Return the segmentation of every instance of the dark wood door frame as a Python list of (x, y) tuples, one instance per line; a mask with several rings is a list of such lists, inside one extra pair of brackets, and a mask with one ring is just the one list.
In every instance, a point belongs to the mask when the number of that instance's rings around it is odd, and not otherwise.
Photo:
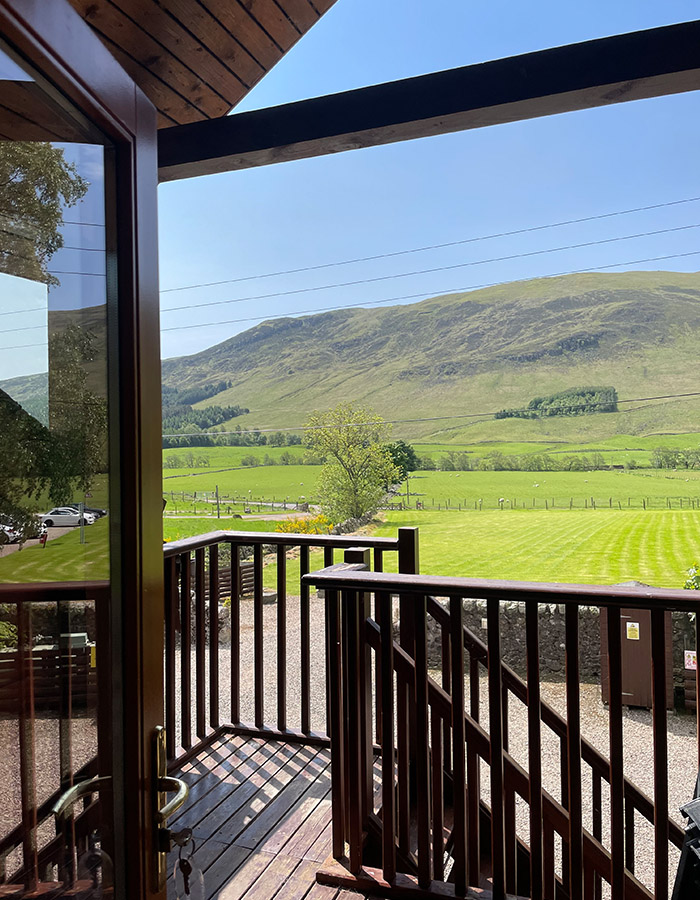
[(112, 141), (115, 151), (107, 154), (117, 173), (108, 207), (116, 208), (115, 227), (107, 248), (107, 277), (118, 284), (108, 304), (110, 363), (110, 398), (117, 412), (110, 423), (111, 542), (113, 595), (122, 601), (114, 604), (110, 631), (113, 675), (112, 761), (115, 807), (115, 867), (121, 876), (118, 897), (133, 898), (149, 896), (153, 863), (150, 797), (150, 745), (153, 726), (163, 721), (163, 588), (161, 496), (160, 378), (157, 261), (157, 205), (156, 110), (65, 0), (0, 0), (0, 35)]

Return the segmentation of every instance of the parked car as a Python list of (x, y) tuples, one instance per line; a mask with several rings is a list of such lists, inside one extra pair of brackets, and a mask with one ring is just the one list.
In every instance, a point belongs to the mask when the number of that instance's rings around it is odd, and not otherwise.
[[(92, 514), (96, 519), (100, 518), (107, 515), (107, 510), (99, 508), (94, 508), (87, 506), (83, 506), (84, 512)], [(79, 511), (80, 503), (72, 503), (68, 504), (66, 508), (70, 508), (76, 511)]]
[(9, 543), (15, 543), (41, 537), (46, 531), (46, 526), (40, 521), (39, 517), (30, 518), (20, 523), (9, 516), (0, 516), (0, 543), (4, 544)]
[(82, 524), (92, 524), (96, 521), (94, 515), (88, 512), (83, 512), (82, 521), (78, 511), (71, 507), (57, 507), (42, 516), (41, 519), (42, 523), (48, 527), (57, 526), (76, 526)]
[(9, 516), (2, 516), (0, 519), (0, 531), (4, 537), (0, 539), (1, 543), (16, 543), (23, 539), (23, 534), (22, 527)]

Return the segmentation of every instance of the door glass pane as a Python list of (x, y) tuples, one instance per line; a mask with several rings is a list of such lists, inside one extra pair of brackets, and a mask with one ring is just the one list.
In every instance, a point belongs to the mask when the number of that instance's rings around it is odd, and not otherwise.
[(0, 807), (0, 895), (21, 896), (43, 894), (100, 897), (111, 894), (109, 782), (55, 816), (51, 809), (68, 789), (92, 777), (109, 775), (109, 671), (108, 629), (111, 508), (109, 501), (108, 309), (106, 183), (110, 147), (68, 104), (0, 47)]

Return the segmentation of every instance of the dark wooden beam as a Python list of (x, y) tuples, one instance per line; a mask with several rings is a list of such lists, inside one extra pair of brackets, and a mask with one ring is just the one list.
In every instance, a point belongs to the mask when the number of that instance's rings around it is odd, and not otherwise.
[(159, 135), (159, 180), (165, 181), (234, 170), (527, 119), (616, 103), (700, 89), (700, 20), (620, 35), (435, 73), (260, 110), (160, 130)]

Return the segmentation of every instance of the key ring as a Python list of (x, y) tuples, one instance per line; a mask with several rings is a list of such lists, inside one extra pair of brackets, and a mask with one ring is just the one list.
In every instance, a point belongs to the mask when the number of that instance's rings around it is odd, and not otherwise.
[(179, 848), (179, 859), (181, 862), (183, 858), (182, 855), (183, 850), (191, 844), (190, 854), (185, 858), (188, 863), (196, 849), (196, 842), (192, 836), (185, 844), (181, 844)]

